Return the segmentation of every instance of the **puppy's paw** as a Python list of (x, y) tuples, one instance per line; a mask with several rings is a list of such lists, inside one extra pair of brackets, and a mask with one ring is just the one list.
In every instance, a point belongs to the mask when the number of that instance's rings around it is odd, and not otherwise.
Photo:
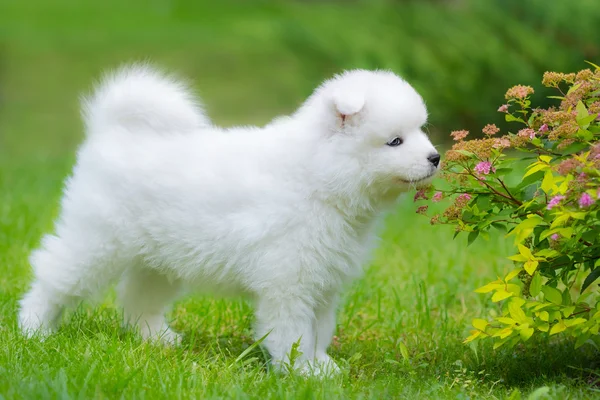
[(278, 367), (277, 369), (284, 372), (290, 372), (298, 374), (302, 376), (323, 378), (336, 376), (340, 374), (341, 370), (337, 364), (328, 355), (324, 355), (313, 360), (297, 360), (292, 367), (289, 364), (285, 364), (285, 368)]
[(43, 341), (46, 338), (52, 334), (55, 330), (53, 324), (45, 323), (36, 313), (24, 311), (21, 311), (19, 318), (19, 327), (23, 335), (28, 338), (32, 338), (35, 337)]
[(173, 346), (177, 346), (181, 344), (182, 342), (182, 335), (178, 334), (169, 328), (157, 337), (155, 338), (158, 340), (162, 343), (166, 345)]
[(144, 340), (151, 342), (165, 345), (170, 346), (176, 346), (181, 344), (182, 340), (182, 336), (172, 330), (168, 326), (164, 329), (158, 330), (150, 332), (146, 330), (146, 331), (142, 330), (142, 336)]

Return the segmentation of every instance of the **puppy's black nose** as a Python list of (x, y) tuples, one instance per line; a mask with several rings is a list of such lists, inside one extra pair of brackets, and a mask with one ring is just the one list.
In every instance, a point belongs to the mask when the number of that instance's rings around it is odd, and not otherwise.
[(436, 167), (438, 167), (440, 160), (440, 154), (436, 153), (428, 156), (427, 159)]

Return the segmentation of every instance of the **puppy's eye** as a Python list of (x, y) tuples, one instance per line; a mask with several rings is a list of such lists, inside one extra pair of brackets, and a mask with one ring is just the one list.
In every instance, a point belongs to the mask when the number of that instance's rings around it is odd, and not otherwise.
[(386, 143), (388, 146), (395, 147), (400, 145), (404, 142), (403, 141), (401, 138), (397, 137), (393, 139)]

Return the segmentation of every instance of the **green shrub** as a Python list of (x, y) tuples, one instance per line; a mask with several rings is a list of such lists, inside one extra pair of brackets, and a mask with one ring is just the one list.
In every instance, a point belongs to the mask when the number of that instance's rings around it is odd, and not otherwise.
[[(456, 234), (468, 233), (468, 242), (487, 236), (492, 229), (506, 230), (506, 237), (513, 240), (519, 252), (509, 258), (516, 268), (505, 276), (477, 289), (478, 293), (491, 293), (491, 302), (502, 302), (501, 312), (491, 320), (474, 319), (472, 334), (464, 342), (490, 337), (497, 347), (506, 344), (511, 346), (528, 340), (533, 335), (553, 335), (563, 332), (576, 338), (575, 347), (581, 346), (600, 330), (600, 305), (597, 281), (600, 274), (600, 68), (594, 65), (595, 71), (588, 69), (568, 74), (545, 72), (542, 84), (557, 91), (558, 106), (537, 109), (531, 102), (532, 87), (519, 85), (508, 90), (505, 97), (507, 102), (497, 110), (505, 115), (506, 121), (520, 125), (520, 130), (499, 135), (500, 129), (491, 123), (483, 128), (484, 138), (467, 140), (468, 131), (451, 132), (456, 144), (446, 153), (443, 169), (447, 186), (433, 194), (432, 202), (447, 197), (453, 201), (442, 213), (432, 217), (432, 224), (449, 224), (456, 227)], [(420, 192), (415, 198), (427, 197), (426, 192)]]

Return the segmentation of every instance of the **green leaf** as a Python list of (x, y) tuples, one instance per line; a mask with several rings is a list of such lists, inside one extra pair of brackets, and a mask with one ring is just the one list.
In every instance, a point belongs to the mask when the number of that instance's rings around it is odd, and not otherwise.
[(453, 150), (463, 155), (471, 158), (475, 158), (476, 157), (474, 153), (464, 150)]
[(587, 129), (592, 122), (597, 118), (597, 114), (592, 114), (582, 118), (581, 119), (577, 119), (577, 122), (580, 128), (585, 129)]
[(549, 286), (543, 286), (541, 290), (544, 294), (546, 300), (557, 305), (561, 305), (562, 303), (562, 293), (557, 289), (553, 288)]
[(549, 320), (549, 313), (546, 311), (541, 311), (539, 314), (539, 318), (543, 321), (548, 322)]
[(537, 171), (537, 172), (530, 174), (528, 174), (528, 176), (523, 178), (521, 182), (515, 189), (511, 189), (511, 192), (516, 192), (520, 191), (529, 186), (535, 183), (536, 184), (541, 180), (544, 173), (543, 171)]
[(547, 396), (549, 393), (550, 389), (547, 385), (542, 387), (538, 388), (531, 393), (527, 398), (527, 400), (537, 400)]
[(400, 340), (399, 345), (400, 351), (402, 356), (405, 361), (410, 361), (408, 350), (405, 344), (401, 341)]
[(592, 62), (585, 60), (584, 61), (584, 62), (590, 65), (596, 69), (597, 70), (599, 70), (600, 68), (600, 66), (597, 65)]
[(497, 222), (492, 222), (491, 225), (492, 226), (497, 229), (503, 232), (506, 232), (507, 230), (507, 228), (505, 224)]
[(588, 116), (589, 114), (587, 109), (581, 100), (579, 100), (576, 106), (577, 113), (577, 117), (576, 118), (578, 122), (582, 119)]
[(580, 335), (577, 339), (575, 343), (575, 349), (577, 349), (587, 342), (587, 340), (591, 337), (592, 333), (588, 331), (588, 332), (581, 334)]
[(534, 274), (532, 279), (530, 283), (529, 291), (531, 296), (535, 297), (536, 296), (540, 293), (542, 285), (542, 278), (540, 273), (535, 273), (537, 274)]
[(505, 121), (508, 122), (520, 122), (524, 124), (525, 124), (525, 121), (522, 119), (518, 117), (516, 117), (511, 114), (505, 114)]
[(494, 350), (502, 346), (507, 342), (508, 342), (508, 338), (504, 338), (506, 339), (496, 341), (494, 344), (493, 348)]
[(568, 328), (567, 327), (563, 321), (561, 320), (553, 326), (550, 330), (549, 335), (551, 336), (555, 334), (557, 334), (566, 330)]
[(468, 245), (472, 244), (475, 239), (479, 236), (479, 231), (477, 230), (470, 232), (468, 236)]
[(600, 268), (596, 268), (588, 274), (588, 275), (585, 279), (582, 285), (580, 293), (581, 293), (595, 281), (600, 277)]

